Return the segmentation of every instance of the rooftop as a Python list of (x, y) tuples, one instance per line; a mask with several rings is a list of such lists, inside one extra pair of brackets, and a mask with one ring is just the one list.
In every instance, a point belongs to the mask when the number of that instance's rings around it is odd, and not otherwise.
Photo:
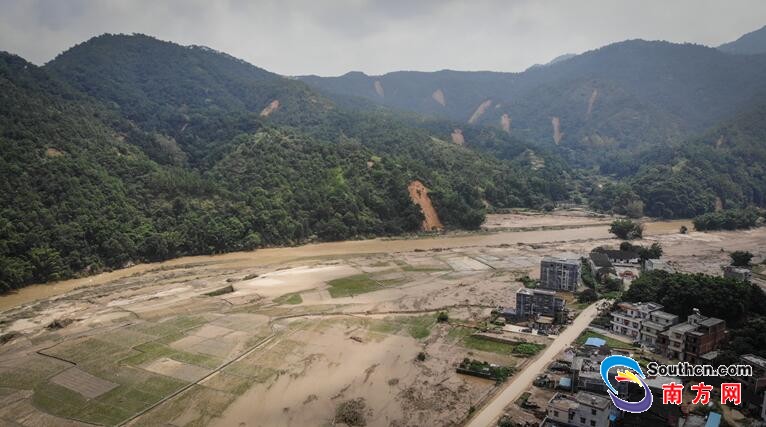
[(604, 346), (607, 342), (603, 339), (595, 337), (589, 337), (585, 342), (584, 346), (600, 347)]
[(603, 396), (587, 392), (581, 392), (583, 391), (577, 393), (575, 397), (578, 403), (582, 404), (599, 409), (604, 410), (608, 408), (611, 402), (611, 400), (605, 396)]
[(547, 256), (542, 259), (543, 262), (551, 262), (564, 264), (575, 265), (580, 265), (580, 260), (576, 259), (567, 259), (559, 258), (548, 256)]
[(604, 252), (608, 257), (610, 259), (636, 259), (640, 256), (635, 252), (630, 251), (610, 250), (605, 250)]
[(517, 293), (530, 295), (538, 294), (549, 295), (554, 295), (557, 293), (556, 292), (552, 290), (540, 289), (520, 288), (517, 292)]
[(751, 354), (746, 354), (740, 358), (748, 364), (759, 367), (763, 369), (766, 369), (766, 359), (762, 358), (762, 357)]
[(666, 312), (659, 310), (652, 312), (651, 315), (660, 318), (671, 320), (678, 318), (678, 316), (674, 314)]

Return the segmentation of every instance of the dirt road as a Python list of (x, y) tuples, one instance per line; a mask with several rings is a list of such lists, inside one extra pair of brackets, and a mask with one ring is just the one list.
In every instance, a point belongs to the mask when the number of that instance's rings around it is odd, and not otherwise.
[(601, 300), (587, 307), (562, 334), (557, 337), (538, 358), (521, 371), (514, 375), (506, 387), (487, 404), (477, 412), (473, 418), (469, 420), (467, 427), (486, 427), (495, 425), (496, 421), (504, 412), (505, 407), (515, 401), (523, 392), (529, 388), (536, 377), (545, 370), (545, 366), (554, 359), (556, 355), (572, 343), (588, 326), (598, 313), (597, 307), (604, 300)]

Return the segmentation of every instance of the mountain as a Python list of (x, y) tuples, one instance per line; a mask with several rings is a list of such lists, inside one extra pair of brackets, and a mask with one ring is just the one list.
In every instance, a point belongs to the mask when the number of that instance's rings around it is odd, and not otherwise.
[(766, 92), (766, 82), (761, 77), (766, 71), (766, 55), (748, 56), (730, 55), (715, 49), (697, 45), (631, 40), (610, 45), (548, 65), (516, 73), (439, 71), (435, 72), (395, 72), (380, 76), (367, 76), (359, 72), (331, 78), (308, 76), (299, 78), (331, 97), (337, 94), (362, 97), (388, 107), (439, 117), (508, 129), (513, 133), (541, 144), (555, 144), (578, 153), (570, 157), (587, 161), (589, 153), (613, 149), (639, 151), (693, 135), (727, 118)]
[[(141, 35), (102, 35), (74, 47), (40, 68), (12, 54), (0, 53), (0, 228), (0, 290), (121, 267), (134, 262), (153, 261), (189, 254), (205, 254), (316, 240), (331, 240), (419, 231), (424, 215), (413, 202), (407, 188), (415, 180), (425, 184), (442, 223), (453, 228), (476, 228), (482, 223), (487, 205), (540, 207), (570, 193), (568, 167), (554, 156), (499, 132), (467, 127), (465, 146), (451, 142), (452, 125), (386, 111), (353, 111), (340, 106), (301, 82), (271, 73), (225, 54), (201, 47), (187, 47)], [(489, 155), (489, 148), (503, 146), (503, 159)]]
[(757, 30), (746, 34), (734, 41), (720, 45), (718, 49), (727, 53), (740, 54), (761, 54), (766, 53), (766, 26), (765, 26)]

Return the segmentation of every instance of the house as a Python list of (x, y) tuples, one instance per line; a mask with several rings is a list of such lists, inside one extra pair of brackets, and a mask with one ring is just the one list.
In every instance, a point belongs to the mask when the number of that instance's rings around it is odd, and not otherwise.
[(641, 323), (640, 337), (639, 340), (643, 343), (649, 346), (655, 346), (659, 334), (665, 331), (670, 327), (678, 323), (679, 319), (677, 315), (659, 310), (651, 312), (648, 319), (644, 319)]
[(632, 251), (610, 250), (605, 250), (604, 252), (608, 258), (611, 263), (615, 265), (630, 266), (636, 265), (640, 263), (640, 257), (637, 253)]
[[(762, 415), (766, 409), (764, 406), (764, 399), (766, 399), (766, 359), (752, 354), (747, 354), (740, 357), (739, 364), (752, 366), (752, 376), (732, 376), (732, 381), (742, 383), (742, 398), (744, 408), (752, 415), (757, 417)], [(766, 422), (766, 416), (762, 419)]]
[(608, 427), (616, 417), (614, 413), (616, 409), (608, 397), (580, 391), (573, 396), (561, 393), (555, 394), (549, 401), (545, 419), (541, 425), (544, 426), (569, 426)]
[(627, 336), (637, 341), (641, 340), (641, 326), (643, 321), (649, 319), (652, 312), (662, 309), (662, 305), (650, 302), (646, 303), (642, 302), (636, 303), (623, 302), (618, 304), (618, 309), (611, 313), (612, 321), (611, 319), (612, 331), (615, 333)]
[(669, 273), (674, 273), (675, 269), (669, 265), (666, 261), (659, 259), (647, 259), (644, 263), (644, 271), (665, 271)]
[(518, 320), (525, 320), (539, 316), (544, 316), (553, 318), (558, 323), (562, 323), (566, 320), (564, 299), (557, 297), (555, 291), (543, 289), (536, 289), (520, 288), (516, 294), (516, 306), (515, 313)]
[(711, 359), (709, 354), (720, 348), (727, 338), (726, 324), (724, 320), (701, 315), (698, 309), (694, 309), (693, 314), (688, 317), (686, 322), (674, 325), (667, 330), (658, 334), (656, 344), (658, 352), (672, 359), (697, 363)]
[(746, 282), (750, 282), (752, 277), (752, 273), (750, 269), (728, 265), (723, 267), (724, 277)]
[(581, 261), (574, 259), (563, 259), (550, 257), (546, 257), (541, 261), (540, 276), (540, 287), (558, 291), (566, 291), (575, 292), (580, 282), (580, 277)]

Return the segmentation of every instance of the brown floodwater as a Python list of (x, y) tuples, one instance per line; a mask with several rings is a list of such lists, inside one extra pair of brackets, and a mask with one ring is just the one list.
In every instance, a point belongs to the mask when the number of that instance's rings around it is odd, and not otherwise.
[[(208, 264), (214, 268), (247, 268), (293, 261), (298, 259), (363, 254), (400, 252), (404, 251), (438, 249), (475, 246), (488, 246), (504, 244), (561, 242), (581, 240), (611, 238), (607, 225), (557, 229), (452, 235), (404, 239), (379, 239), (357, 240), (307, 244), (302, 246), (271, 248), (245, 252), (233, 252), (228, 254), (183, 257), (162, 262), (141, 264), (127, 268), (86, 277), (45, 284), (31, 285), (9, 294), (0, 297), (0, 312), (28, 303), (62, 294), (80, 287), (98, 285), (133, 275), (164, 268), (181, 266), (189, 264)], [(675, 220), (650, 222), (646, 223), (645, 235), (677, 233), (683, 224), (691, 230), (692, 226), (689, 220)]]

